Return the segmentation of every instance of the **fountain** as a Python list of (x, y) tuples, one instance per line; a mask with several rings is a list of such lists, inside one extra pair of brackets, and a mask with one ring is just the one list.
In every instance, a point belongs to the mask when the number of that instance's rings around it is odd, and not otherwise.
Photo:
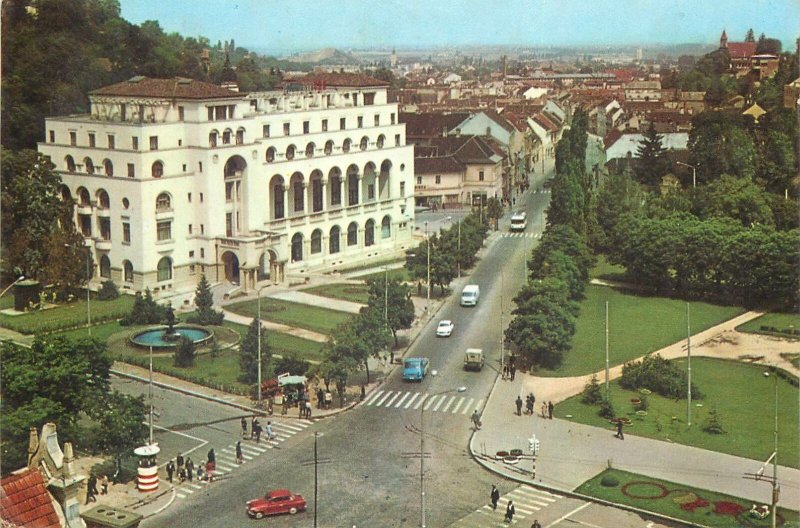
[(168, 349), (175, 348), (178, 342), (182, 337), (186, 337), (192, 340), (195, 346), (199, 346), (204, 344), (213, 339), (213, 331), (199, 326), (190, 326), (188, 325), (176, 326), (178, 321), (174, 314), (174, 309), (170, 306), (167, 310), (164, 322), (167, 327), (161, 327), (153, 328), (137, 333), (130, 338), (131, 343), (137, 346), (145, 348), (162, 349)]

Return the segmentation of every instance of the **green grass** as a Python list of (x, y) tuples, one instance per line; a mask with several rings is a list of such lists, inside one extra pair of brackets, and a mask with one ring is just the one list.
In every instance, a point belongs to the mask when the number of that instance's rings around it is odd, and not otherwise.
[(590, 279), (600, 279), (624, 281), (625, 279), (626, 268), (622, 266), (608, 263), (604, 255), (599, 255), (596, 264), (590, 271)]
[(238, 377), (240, 373), (238, 350), (227, 350), (221, 352), (216, 358), (212, 358), (210, 354), (204, 354), (197, 356), (193, 367), (187, 368), (174, 367), (173, 356), (163, 356), (155, 357), (153, 361), (154, 369), (163, 373), (203, 384), (203, 385), (230, 390), (235, 389), (231, 392), (247, 393), (249, 386), (238, 381)]
[[(635, 414), (631, 400), (641, 394), (622, 389), (616, 380), (610, 384), (610, 397), (617, 415), (630, 417), (632, 425), (625, 427), (625, 433), (674, 442), (761, 461), (767, 459), (774, 449), (774, 377), (764, 377), (764, 368), (755, 365), (710, 358), (692, 358), (692, 381), (703, 394), (703, 399), (693, 400), (691, 428), (687, 426), (687, 401), (667, 399), (655, 394), (648, 395), (649, 408), (645, 417)], [(795, 452), (800, 441), (798, 416), (800, 412), (798, 389), (782, 378), (778, 378), (779, 426), (779, 453), (786, 454), (779, 459), (780, 464), (798, 468), (800, 463), (797, 457), (785, 455)], [(570, 414), (572, 421), (607, 428), (610, 435), (614, 426), (596, 414), (599, 407), (581, 403), (581, 395), (576, 395), (555, 407), (556, 415), (563, 418)], [(717, 435), (706, 433), (702, 429), (712, 409), (717, 409), (721, 424), (728, 434)], [(685, 369), (687, 360), (673, 360)]]
[[(353, 314), (271, 298), (261, 298), (261, 313), (262, 319), (314, 331), (325, 334), (330, 334), (339, 325), (349, 320)], [(225, 306), (225, 309), (249, 317), (257, 317), (257, 301), (251, 300)]]
[[(748, 512), (752, 506), (752, 501), (710, 491), (619, 470), (609, 469), (582, 484), (574, 491), (590, 496), (620, 504), (624, 504), (690, 522), (713, 527), (770, 526), (770, 518), (762, 520), (749, 516)], [(730, 515), (715, 513), (715, 503), (723, 501), (738, 504), (747, 510), (737, 518)], [(787, 522), (782, 526), (798, 526), (800, 519), (797, 512), (778, 507), (778, 514)], [(692, 512), (682, 509), (680, 503), (692, 501), (700, 497), (708, 502), (708, 506), (698, 507)], [(600, 482), (604, 476), (611, 476), (619, 480), (619, 485), (612, 487), (602, 486)], [(666, 493), (666, 496), (658, 498), (635, 498), (628, 495), (657, 497)]]
[(366, 285), (349, 284), (328, 284), (301, 290), (305, 293), (354, 302), (363, 304), (367, 304), (369, 297), (368, 289)]
[[(118, 321), (111, 321), (91, 327), (91, 337), (99, 340), (103, 342), (107, 342), (111, 336), (122, 331), (129, 332), (138, 327), (124, 327), (120, 325)], [(52, 333), (51, 336), (63, 336), (73, 340), (89, 337), (88, 333), (86, 328), (76, 328), (78, 329), (66, 330)]]
[[(87, 321), (87, 303), (85, 298), (78, 298), (73, 302), (44, 310), (39, 310), (21, 315), (9, 315), (0, 313), (0, 326), (25, 334), (33, 334), (85, 326)], [(130, 312), (134, 302), (134, 297), (129, 295), (121, 295), (117, 299), (106, 301), (100, 301), (93, 298), (90, 307), (92, 321), (96, 323), (105, 320), (121, 318)]]
[[(303, 359), (314, 362), (321, 362), (324, 358), (323, 351), (324, 343), (308, 340), (288, 334), (277, 332), (268, 332), (268, 342), (272, 349), (272, 353), (284, 357), (290, 354), (295, 354), (299, 359)], [(248, 326), (225, 321), (222, 325), (239, 333), (242, 338), (246, 335)]]
[[(401, 268), (388, 269), (388, 273), (389, 279), (396, 279), (402, 282), (408, 282), (412, 280), (410, 275), (407, 269), (405, 267)], [(383, 271), (379, 271), (367, 275), (359, 276), (358, 279), (366, 281), (370, 279), (383, 279), (385, 272)]]
[[(614, 288), (589, 284), (586, 289), (586, 298), (582, 301), (571, 350), (564, 355), (562, 366), (555, 370), (540, 369), (536, 375), (549, 376), (577, 376), (599, 371), (605, 367), (605, 301), (609, 302), (609, 356), (611, 366), (618, 365), (686, 338), (687, 331), (686, 316), (686, 301), (624, 293)], [(691, 330), (693, 334), (730, 319), (743, 311), (740, 307), (719, 306), (701, 302), (691, 302)]]
[[(779, 334), (789, 336), (789, 331), (793, 330), (800, 331), (800, 314), (794, 313), (780, 313), (775, 312), (765, 314), (758, 318), (747, 322), (737, 327), (738, 331), (754, 333), (761, 333), (771, 335)], [(762, 326), (777, 328), (778, 332), (764, 330)]]

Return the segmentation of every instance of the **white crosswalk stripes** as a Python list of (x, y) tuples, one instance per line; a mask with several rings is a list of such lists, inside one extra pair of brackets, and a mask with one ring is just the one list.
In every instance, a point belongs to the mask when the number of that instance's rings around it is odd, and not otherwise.
[(541, 239), (541, 233), (532, 233), (524, 232), (520, 233), (518, 232), (514, 233), (508, 232), (504, 232), (499, 235), (503, 238), (522, 238)]
[(486, 504), (469, 515), (452, 524), (450, 528), (480, 528), (509, 526), (508, 522), (504, 522), (505, 512), (509, 501), (513, 501), (515, 512), (512, 524), (521, 523), (524, 519), (536, 518), (535, 514), (563, 497), (527, 485), (523, 485), (502, 496), (498, 502), (496, 510), (492, 509), (491, 504)]
[[(271, 425), (275, 437), (272, 441), (268, 441), (263, 433), (261, 442), (256, 444), (251, 439), (242, 440), (240, 445), (242, 452), (243, 463), (239, 464), (236, 459), (236, 442), (216, 450), (216, 469), (214, 474), (215, 478), (226, 477), (235, 471), (244, 464), (252, 462), (261, 455), (309, 427), (313, 422), (309, 420), (297, 420), (293, 421), (272, 421)], [(179, 482), (177, 478), (174, 481), (176, 497), (184, 500), (210, 483), (206, 480), (197, 480), (195, 475), (195, 480)]]
[(467, 397), (446, 394), (432, 396), (427, 393), (412, 391), (378, 391), (365, 399), (363, 406), (366, 407), (418, 411), (422, 408), (427, 412), (434, 412), (458, 415), (469, 415), (476, 409), (481, 409), (484, 400)]

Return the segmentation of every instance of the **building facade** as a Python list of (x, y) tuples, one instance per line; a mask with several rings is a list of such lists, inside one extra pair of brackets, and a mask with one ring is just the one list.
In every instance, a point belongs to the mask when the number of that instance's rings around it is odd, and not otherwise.
[(123, 289), (138, 291), (148, 288), (163, 296), (193, 290), (203, 273), (213, 282), (229, 281), (246, 291), (265, 279), (277, 284), (310, 273), (331, 271), (395, 257), (410, 247), (413, 229), (413, 147), (405, 144), (405, 127), (397, 120), (397, 105), (387, 102), (387, 85), (381, 81), (358, 74), (315, 74), (286, 83), (282, 90), (243, 94), (191, 79), (155, 79), (138, 77), (90, 92), (91, 114), (47, 118), (45, 140), (38, 149), (52, 160), (63, 181), (62, 197), (75, 202), (75, 219), (96, 264), (92, 282), (111, 279)]

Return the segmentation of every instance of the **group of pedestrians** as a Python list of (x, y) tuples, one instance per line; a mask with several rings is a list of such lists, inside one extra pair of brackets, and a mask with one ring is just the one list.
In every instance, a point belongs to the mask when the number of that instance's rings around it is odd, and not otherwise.
[[(547, 402), (543, 402), (541, 408), (541, 414), (542, 418), (551, 419), (553, 418), (554, 405), (551, 400)], [(535, 396), (531, 393), (526, 398), (525, 406), (526, 408), (526, 414), (534, 415)], [(522, 415), (523, 400), (519, 394), (516, 400), (515, 399), (516, 413), (519, 417)]]
[[(515, 507), (512, 500), (509, 500), (507, 504), (504, 518), (504, 522), (511, 523), (513, 522), (513, 518), (515, 514)], [(496, 485), (492, 485), (490, 496), (491, 503), (493, 511), (496, 511), (500, 496), (499, 490), (497, 489)], [(535, 519), (530, 528), (541, 528), (541, 524)]]
[(108, 493), (109, 480), (107, 475), (104, 474), (100, 479), (101, 491), (98, 493), (97, 486), (98, 480), (95, 474), (90, 474), (90, 475), (87, 481), (86, 505), (90, 502), (96, 502), (96, 498), (97, 494), (104, 495)]
[[(178, 453), (175, 461), (171, 460), (167, 463), (166, 467), (167, 477), (169, 482), (172, 483), (175, 475), (177, 474), (178, 482), (183, 482), (186, 480), (193, 481), (195, 473), (195, 465), (190, 457), (184, 458), (182, 454)], [(198, 468), (198, 478), (200, 478), (200, 471)]]
[(513, 382), (515, 378), (516, 370), (515, 358), (513, 355), (509, 357), (508, 361), (504, 363), (502, 370), (502, 380), (508, 380)]

